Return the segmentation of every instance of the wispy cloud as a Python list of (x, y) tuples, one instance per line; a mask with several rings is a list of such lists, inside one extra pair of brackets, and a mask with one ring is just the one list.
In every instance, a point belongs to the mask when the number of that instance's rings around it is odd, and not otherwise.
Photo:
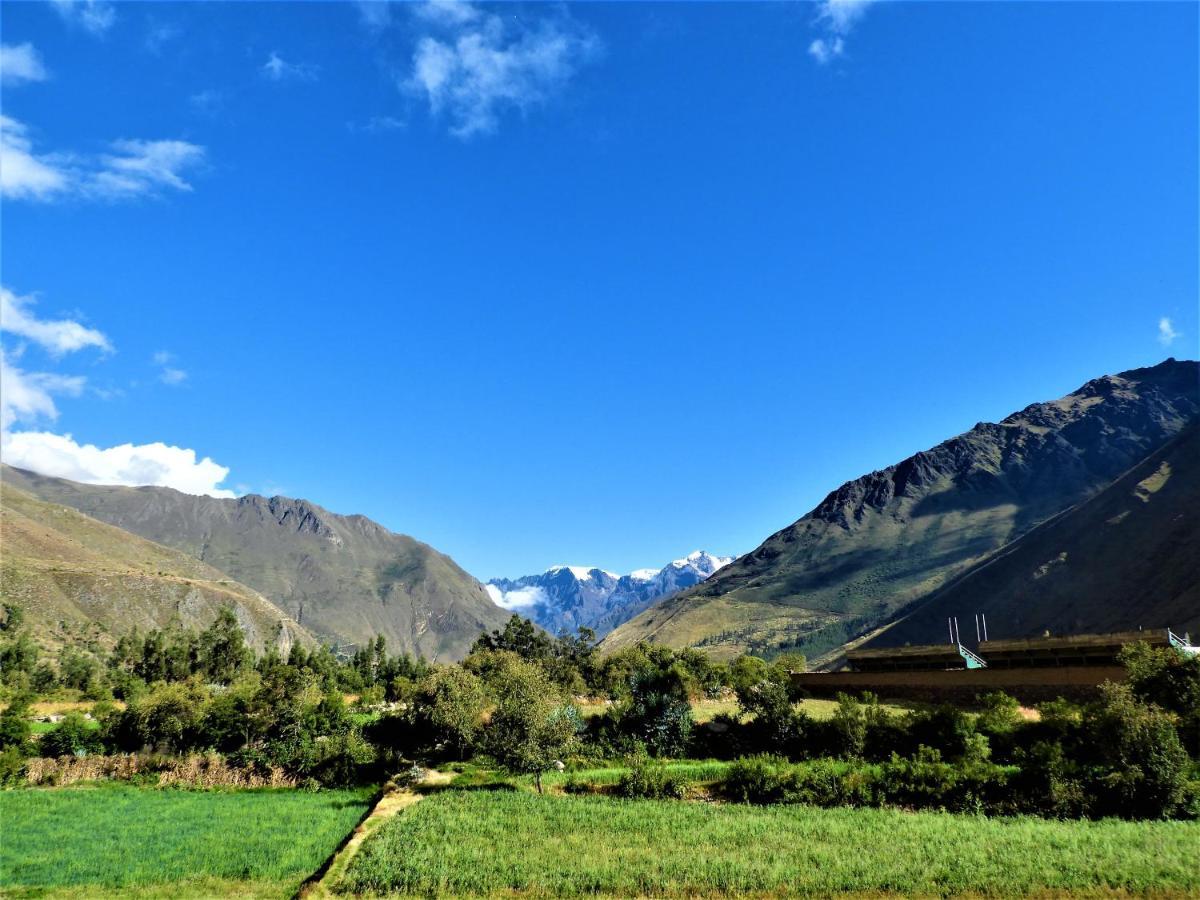
[(304, 63), (291, 63), (286, 61), (276, 52), (272, 52), (260, 70), (264, 77), (274, 82), (293, 81), (311, 81), (317, 78), (317, 67)]
[(112, 348), (107, 337), (98, 330), (87, 327), (76, 321), (67, 319), (49, 320), (38, 319), (32, 310), (35, 300), (29, 296), (19, 296), (6, 287), (0, 287), (0, 330), (7, 333), (33, 341), (56, 357), (90, 347), (110, 352)]
[(374, 116), (364, 122), (347, 122), (347, 128), (353, 133), (379, 134), (401, 130), (407, 127), (407, 123), (403, 120), (392, 116)]
[(411, 67), (400, 84), (404, 90), (427, 101), (431, 115), (447, 117), (450, 132), (461, 139), (495, 132), (505, 110), (524, 112), (547, 101), (567, 83), (580, 67), (598, 56), (601, 46), (598, 38), (563, 11), (532, 20), (521, 15), (497, 15), (467, 2), (433, 0), (410, 8), (414, 20), (424, 31), (412, 56)]
[(808, 52), (820, 65), (825, 65), (844, 55), (846, 44), (845, 38), (875, 0), (819, 0), (816, 7), (815, 27), (822, 31), (822, 36), (816, 38), (809, 44)]
[(113, 4), (104, 0), (52, 0), (53, 5), (64, 21), (73, 26), (79, 27), (95, 36), (104, 36), (116, 21), (116, 11)]
[(46, 80), (48, 74), (37, 50), (30, 42), (17, 45), (0, 44), (0, 83), (7, 85), (14, 85), (26, 82), (38, 82)]
[[(16, 365), (8, 352), (0, 346), (0, 430), (6, 431), (15, 423), (57, 419), (58, 411), (54, 398), (59, 395), (76, 396), (82, 393), (86, 383), (85, 377), (47, 372), (32, 372)], [(107, 337), (99, 331), (67, 319), (44, 320), (37, 318), (32, 309), (34, 298), (20, 296), (6, 287), (0, 286), (0, 332), (29, 341), (45, 350), (54, 358), (91, 347), (105, 351), (112, 349)]]
[(177, 365), (175, 355), (167, 351), (159, 351), (153, 354), (152, 360), (155, 366), (159, 368), (158, 379), (164, 384), (177, 387), (188, 379), (188, 373)]
[[(0, 346), (0, 431), (5, 432), (15, 423), (57, 419), (59, 413), (54, 399), (56, 395), (79, 396), (83, 390), (87, 380), (83, 377), (41, 372), (28, 372), (11, 363), (5, 350)], [(4, 461), (11, 461), (5, 452)]]
[(178, 38), (183, 34), (182, 29), (176, 24), (169, 22), (152, 22), (148, 28), (144, 43), (148, 52), (157, 55), (161, 53), (165, 45)]
[(1168, 317), (1160, 317), (1158, 324), (1158, 342), (1164, 346), (1170, 346), (1177, 339), (1183, 335), (1174, 328), (1172, 320)]
[(362, 24), (372, 31), (378, 31), (386, 28), (392, 23), (392, 5), (391, 0), (360, 0), (356, 3)]
[(204, 116), (215, 116), (221, 111), (224, 105), (224, 97), (222, 93), (213, 89), (206, 89), (193, 94), (189, 98), (189, 104), (194, 111)]
[(154, 195), (164, 190), (191, 191), (193, 186), (184, 178), (184, 173), (199, 166), (205, 159), (204, 147), (180, 140), (120, 140), (110, 143), (108, 152), (92, 155), (40, 152), (35, 150), (27, 125), (0, 114), (0, 195), (12, 199), (47, 201), (76, 195), (89, 199), (121, 200)]
[(48, 156), (36, 156), (26, 128), (22, 123), (0, 114), (0, 196), (17, 199), (47, 200), (66, 191), (71, 183), (67, 173), (61, 166), (61, 160)]
[[(80, 375), (32, 371), (16, 363), (25, 344), (13, 354), (0, 345), (0, 454), (6, 463), (45, 474), (93, 484), (162, 485), (195, 494), (231, 497), (233, 492), (220, 486), (230, 471), (209, 458), (199, 458), (195, 451), (159, 442), (136, 445), (128, 443), (107, 448), (77, 442), (70, 434), (58, 434), (43, 430), (44, 423), (57, 421), (59, 414), (56, 397), (83, 395), (88, 380)], [(53, 358), (90, 348), (112, 350), (108, 338), (100, 331), (67, 319), (41, 320), (33, 313), (31, 298), (18, 296), (8, 288), (0, 288), (0, 331), (45, 349)], [(173, 378), (172, 356), (162, 351), (154, 357), (165, 379)]]

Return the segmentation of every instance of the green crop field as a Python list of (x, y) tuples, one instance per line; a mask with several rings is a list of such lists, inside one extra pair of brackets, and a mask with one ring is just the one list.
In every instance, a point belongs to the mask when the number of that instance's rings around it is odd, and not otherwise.
[(107, 895), (197, 897), (202, 896), (287, 897), (326, 860), (366, 811), (371, 796), (365, 791), (326, 791), (315, 793), (276, 790), (192, 791), (104, 785), (93, 787), (0, 791), (0, 820), (3, 824), (3, 839), (0, 843), (0, 893), (9, 896), (46, 896), (90, 897)]
[(745, 893), (764, 895), (886, 892), (905, 896), (1070, 894), (1142, 894), (1196, 896), (1200, 891), (1200, 822), (1067, 822), (1031, 819), (1003, 819), (883, 810), (768, 807), (533, 795), (522, 791), (449, 791), (432, 795), (394, 819), (368, 839), (337, 887), (342, 891), (427, 896), (717, 896)]

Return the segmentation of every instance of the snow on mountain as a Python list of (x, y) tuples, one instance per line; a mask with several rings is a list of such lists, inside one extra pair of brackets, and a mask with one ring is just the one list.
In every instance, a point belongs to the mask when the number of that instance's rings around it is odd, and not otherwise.
[(640, 569), (623, 576), (594, 567), (557, 565), (540, 574), (511, 579), (493, 579), (485, 585), (496, 605), (521, 613), (553, 634), (564, 632), (573, 633), (582, 627), (592, 628), (599, 637), (660, 600), (704, 580), (733, 559), (697, 550), (658, 569)]

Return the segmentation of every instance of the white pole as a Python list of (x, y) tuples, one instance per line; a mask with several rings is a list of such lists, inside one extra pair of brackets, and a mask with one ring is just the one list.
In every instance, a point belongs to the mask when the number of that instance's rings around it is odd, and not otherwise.
[(954, 637), (952, 621), (948, 616), (948, 627), (949, 631), (950, 643), (954, 644)]
[(980, 633), (980, 629), (979, 614), (975, 614), (975, 622), (977, 634), (977, 644), (981, 641)]
[(961, 644), (961, 636), (959, 628), (959, 625), (957, 621), (957, 617), (954, 617), (955, 643), (957, 644)]
[(987, 632), (986, 619), (986, 614), (981, 614), (982, 618), (983, 630), (983, 636), (984, 642), (988, 640)]

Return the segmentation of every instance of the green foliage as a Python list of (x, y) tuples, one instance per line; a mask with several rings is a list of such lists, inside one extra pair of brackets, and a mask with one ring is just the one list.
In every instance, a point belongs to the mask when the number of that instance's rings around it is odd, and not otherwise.
[(1144, 702), (1155, 704), (1179, 716), (1180, 736), (1190, 754), (1200, 758), (1200, 656), (1188, 656), (1173, 648), (1153, 648), (1144, 642), (1123, 647), (1121, 660), (1127, 671), (1127, 682), (1135, 695)]
[(486, 745), (490, 753), (501, 765), (512, 773), (533, 775), (539, 793), (542, 788), (542, 774), (559, 763), (572, 752), (577, 742), (577, 735), (582, 726), (577, 708), (572, 705), (540, 666), (512, 656), (506, 662), (496, 684), (496, 704), (487, 726)]
[(1172, 815), (1183, 801), (1189, 759), (1176, 731), (1173, 717), (1156, 706), (1147, 706), (1138, 702), (1131, 687), (1124, 684), (1105, 684), (1103, 688), (1103, 700), (1091, 713), (1085, 722), (1085, 730), (1098, 757), (1100, 770), (1094, 784), (1097, 807), (1100, 813), (1135, 818), (1156, 818)]
[(39, 742), (39, 755), (46, 757), (81, 756), (97, 753), (103, 749), (99, 733), (91, 722), (78, 712), (68, 712), (54, 729), (43, 736)]
[(31, 731), (28, 718), (30, 714), (28, 695), (18, 695), (12, 699), (4, 711), (0, 713), (0, 749), (13, 748), (22, 753), (27, 752)]
[(437, 745), (452, 749), (454, 756), (461, 760), (474, 748), (481, 735), (486, 702), (483, 681), (469, 670), (456, 666), (450, 666), (435, 671), (418, 686), (412, 703), (412, 719), (416, 720), (418, 729), (424, 726), (432, 741)]
[(641, 799), (683, 799), (687, 792), (687, 782), (682, 778), (674, 774), (663, 764), (650, 759), (643, 751), (632, 757), (630, 768), (621, 777), (617, 784), (617, 794), (622, 797)]

